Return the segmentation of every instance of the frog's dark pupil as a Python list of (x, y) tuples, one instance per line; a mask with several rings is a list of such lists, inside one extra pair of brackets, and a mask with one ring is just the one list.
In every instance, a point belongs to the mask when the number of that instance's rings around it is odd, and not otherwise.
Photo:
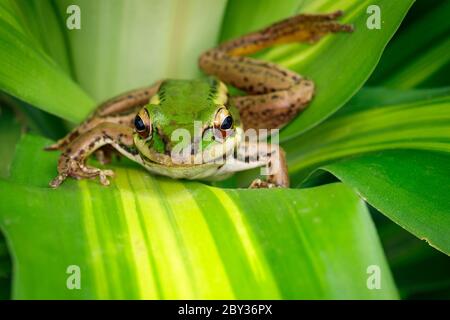
[(219, 127), (223, 130), (227, 130), (231, 128), (233, 124), (233, 120), (231, 116), (227, 116), (222, 122), (221, 126)]
[(137, 131), (140, 132), (146, 130), (146, 127), (143, 121), (139, 115), (138, 114), (135, 118), (134, 123), (135, 126)]

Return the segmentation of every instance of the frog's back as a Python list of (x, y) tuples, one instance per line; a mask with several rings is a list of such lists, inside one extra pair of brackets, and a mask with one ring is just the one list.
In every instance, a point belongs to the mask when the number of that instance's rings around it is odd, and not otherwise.
[(148, 109), (154, 125), (169, 138), (173, 131), (181, 128), (186, 129), (194, 135), (194, 122), (199, 121), (203, 123), (209, 123), (214, 116), (217, 110), (217, 106), (225, 103), (227, 98), (226, 87), (223, 83), (213, 78), (205, 78), (207, 79), (186, 80), (170, 79), (163, 81), (157, 93), (155, 98), (151, 100)]
[(213, 104), (218, 91), (220, 87), (220, 82), (212, 78), (208, 78), (206, 79), (185, 80), (173, 79), (165, 80), (161, 85), (158, 92), (161, 106), (165, 106), (167, 112), (171, 108), (172, 108), (179, 112), (181, 105), (186, 112), (199, 112)]

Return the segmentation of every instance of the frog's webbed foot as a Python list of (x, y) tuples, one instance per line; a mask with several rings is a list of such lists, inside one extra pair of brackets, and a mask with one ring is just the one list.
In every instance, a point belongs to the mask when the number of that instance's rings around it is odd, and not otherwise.
[(222, 51), (226, 51), (230, 56), (238, 56), (247, 55), (275, 45), (297, 42), (315, 43), (324, 36), (330, 33), (347, 32), (353, 32), (354, 28), (352, 24), (342, 24), (337, 20), (343, 15), (343, 11), (339, 10), (331, 13), (321, 14), (300, 14), (275, 23), (266, 28), (256, 32), (251, 33), (240, 38), (223, 43), (219, 47)]
[(331, 13), (321, 14), (300, 14), (276, 23), (261, 31), (267, 37), (271, 38), (274, 44), (290, 43), (295, 41), (300, 42), (315, 43), (328, 33), (347, 32), (354, 32), (354, 27), (350, 24), (342, 24), (337, 21), (343, 14), (342, 9)]
[(109, 185), (110, 183), (107, 177), (113, 177), (115, 173), (111, 170), (104, 170), (88, 166), (82, 161), (73, 159), (66, 155), (63, 155), (60, 159), (60, 163), (58, 167), (59, 173), (57, 177), (52, 180), (49, 184), (52, 188), (57, 188), (67, 177), (71, 177), (77, 179), (93, 179), (98, 177), (102, 185)]

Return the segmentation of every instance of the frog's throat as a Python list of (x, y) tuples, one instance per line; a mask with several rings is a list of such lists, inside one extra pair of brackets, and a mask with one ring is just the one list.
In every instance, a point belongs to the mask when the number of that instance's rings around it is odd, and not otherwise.
[(147, 142), (139, 137), (138, 135), (134, 135), (134, 143), (140, 154), (144, 162), (150, 162), (168, 166), (191, 166), (197, 164), (213, 163), (222, 160), (226, 156), (232, 155), (239, 146), (243, 138), (243, 129), (238, 126), (235, 130), (235, 134), (229, 137), (222, 143), (214, 143), (205, 149), (200, 151), (196, 154), (185, 157), (175, 154), (160, 153), (149, 147)]

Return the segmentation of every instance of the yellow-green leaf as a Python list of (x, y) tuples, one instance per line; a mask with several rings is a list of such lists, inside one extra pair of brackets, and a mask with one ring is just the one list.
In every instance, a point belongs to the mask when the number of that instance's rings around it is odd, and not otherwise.
[[(6, 234), (14, 265), (13, 298), (170, 298), (174, 299), (247, 298), (298, 299), (337, 298), (397, 298), (397, 293), (366, 206), (348, 187), (338, 184), (302, 190), (230, 190), (211, 187), (195, 182), (185, 182), (152, 177), (141, 168), (130, 166), (115, 166), (116, 174), (111, 186), (106, 188), (93, 181), (69, 181), (56, 191), (47, 187), (47, 182), (55, 173), (56, 154), (40, 151), (47, 141), (41, 138), (27, 136), (19, 145), (13, 168), (11, 181), (0, 181), (0, 225)], [(66, 285), (69, 276), (76, 275), (76, 267), (66, 272), (71, 265), (79, 266), (81, 290), (69, 290)], [(373, 265), (380, 271), (381, 289), (373, 290), (371, 278)]]

